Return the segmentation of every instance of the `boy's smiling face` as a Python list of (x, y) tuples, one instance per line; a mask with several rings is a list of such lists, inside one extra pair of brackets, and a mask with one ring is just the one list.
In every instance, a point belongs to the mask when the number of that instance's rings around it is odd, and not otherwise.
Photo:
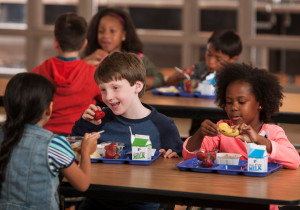
[(220, 51), (216, 51), (214, 47), (211, 43), (208, 43), (205, 55), (206, 66), (207, 66), (209, 72), (220, 71), (218, 70), (222, 69), (224, 64), (228, 63), (232, 63), (236, 61), (237, 60), (237, 56), (235, 56), (232, 58), (229, 57), (229, 55), (223, 53), (219, 50)]
[(102, 97), (103, 102), (112, 110), (115, 115), (122, 115), (123, 117), (130, 118), (134, 116), (135, 108), (136, 103), (140, 103), (140, 102), (138, 95), (139, 91), (140, 93), (141, 87), (140, 89), (141, 82), (137, 81), (132, 87), (130, 84), (127, 79), (122, 79), (120, 80), (113, 80), (109, 82), (105, 83), (100, 83), (99, 86), (101, 91)]

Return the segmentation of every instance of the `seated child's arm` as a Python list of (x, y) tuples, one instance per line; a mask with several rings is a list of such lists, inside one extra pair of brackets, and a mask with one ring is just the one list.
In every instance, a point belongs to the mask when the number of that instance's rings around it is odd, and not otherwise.
[(174, 86), (178, 86), (181, 80), (187, 79), (186, 78), (184, 74), (185, 73), (189, 75), (190, 76), (192, 76), (194, 74), (193, 70), (195, 66), (194, 65), (189, 68), (185, 68), (182, 73), (180, 72), (176, 72), (171, 75), (166, 81), (166, 85), (169, 86), (173, 85)]
[(282, 128), (276, 125), (265, 124), (262, 129), (266, 131), (266, 136), (261, 136), (254, 132), (251, 132), (251, 127), (247, 125), (240, 125), (241, 132), (240, 139), (249, 142), (253, 142), (260, 145), (266, 145), (269, 156), (269, 161), (275, 162), (281, 164), (283, 164), (285, 168), (294, 169), (298, 168), (300, 163), (300, 158), (298, 153), (293, 145), (291, 144)]
[(97, 146), (97, 140), (100, 136), (100, 134), (98, 134), (94, 136), (89, 138), (90, 134), (85, 134), (82, 142), (81, 149), (81, 157), (80, 164), (79, 168), (78, 166), (74, 161), (69, 167), (62, 169), (62, 172), (67, 179), (71, 184), (73, 187), (80, 191), (86, 191), (88, 188), (90, 184), (91, 178), (91, 167), (90, 154), (91, 154), (96, 150)]
[(93, 65), (99, 65), (101, 62), (108, 54), (107, 52), (101, 49), (98, 49), (93, 52), (93, 53), (88, 56), (87, 56), (82, 59), (86, 61), (86, 63)]
[(186, 148), (188, 151), (192, 152), (201, 148), (201, 146), (204, 136), (218, 136), (219, 134), (219, 130), (217, 125), (211, 121), (207, 119), (202, 122), (200, 127), (196, 132), (189, 140), (187, 143)]
[(92, 104), (90, 105), (89, 105), (88, 109), (85, 110), (81, 118), (77, 121), (76, 121), (74, 126), (73, 126), (71, 135), (74, 136), (82, 136), (87, 132), (95, 132), (100, 130), (99, 126), (102, 122), (102, 120), (100, 119), (96, 120), (95, 118), (94, 120), (95, 114), (95, 113), (97, 110), (101, 110), (101, 108), (100, 107), (93, 104)]
[(167, 118), (158, 118), (161, 122), (161, 126), (159, 127), (161, 138), (161, 148), (158, 152), (162, 152), (164, 157), (167, 158), (175, 158), (179, 157), (180, 154), (181, 156), (183, 142), (182, 141), (178, 130), (174, 122), (174, 120)]

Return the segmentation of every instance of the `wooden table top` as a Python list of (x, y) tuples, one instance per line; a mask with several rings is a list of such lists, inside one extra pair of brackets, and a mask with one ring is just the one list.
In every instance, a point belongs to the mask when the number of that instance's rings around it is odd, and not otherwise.
[[(215, 103), (215, 99), (213, 98), (208, 98), (186, 97), (173, 96), (155, 95), (150, 92), (152, 91), (146, 91), (144, 96), (142, 97), (142, 101), (147, 104), (163, 105), (174, 106), (185, 106), (190, 107), (209, 108), (220, 109)], [(284, 93), (283, 104), (282, 108), (281, 106), (280, 108), (280, 112), (287, 112), (300, 114), (300, 94), (294, 93)]]
[(207, 173), (179, 171), (176, 164), (184, 160), (180, 159), (165, 159), (160, 157), (150, 165), (146, 166), (123, 164), (114, 164), (92, 163), (92, 173), (91, 188), (95, 188), (93, 194), (104, 189), (114, 188), (116, 192), (124, 191), (129, 193), (133, 191), (148, 195), (152, 193), (158, 196), (168, 195), (174, 198), (178, 198), (206, 200), (221, 201), (234, 203), (238, 202), (242, 202), (250, 204), (268, 204), (272, 203), (286, 205), (298, 205), (300, 201), (300, 170), (281, 169), (265, 177), (250, 177), (242, 175), (225, 175), (214, 173)]
[[(144, 96), (142, 98), (142, 102), (154, 106), (158, 111), (171, 117), (188, 118), (195, 118), (200, 117), (206, 114), (208, 116), (214, 114), (215, 116), (219, 115), (221, 120), (227, 114), (215, 104), (215, 99), (207, 98), (201, 98), (173, 96), (154, 95), (150, 91), (146, 91)], [(300, 124), (300, 94), (294, 93), (284, 93), (283, 104), (280, 108), (280, 112), (275, 116), (271, 119), (274, 119), (274, 122), (289, 123), (293, 123)]]

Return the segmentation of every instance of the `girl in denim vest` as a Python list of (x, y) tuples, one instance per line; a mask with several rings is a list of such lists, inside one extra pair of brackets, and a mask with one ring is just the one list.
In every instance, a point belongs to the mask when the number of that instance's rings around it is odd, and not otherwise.
[(47, 122), (51, 116), (55, 87), (51, 82), (42, 76), (31, 73), (21, 73), (14, 76), (9, 82), (6, 88), (4, 99), (4, 103), (7, 119), (0, 131), (0, 209), (59, 209), (59, 202), (57, 188), (59, 183), (58, 174), (60, 170), (63, 174), (74, 187), (81, 191), (85, 191), (89, 186), (91, 177), (90, 154), (96, 150), (97, 139), (101, 136), (98, 134), (93, 137), (87, 138), (91, 135), (86, 133), (82, 142), (80, 167), (75, 163), (74, 153), (69, 143), (65, 137), (55, 135), (49, 131), (42, 128)]

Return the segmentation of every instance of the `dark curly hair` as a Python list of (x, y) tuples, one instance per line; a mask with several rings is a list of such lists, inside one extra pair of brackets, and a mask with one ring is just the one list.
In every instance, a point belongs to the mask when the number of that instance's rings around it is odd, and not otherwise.
[(125, 41), (122, 42), (122, 50), (128, 52), (132, 52), (137, 54), (139, 53), (143, 53), (143, 45), (137, 34), (135, 26), (130, 16), (127, 12), (117, 8), (101, 8), (93, 17), (89, 25), (87, 35), (88, 43), (83, 53), (83, 57), (85, 57), (91, 54), (96, 50), (98, 49), (102, 49), (98, 42), (98, 29), (99, 23), (102, 17), (109, 16), (119, 16), (125, 22), (121, 21), (121, 22), (126, 32), (126, 37)]
[(234, 63), (230, 63), (225, 65), (223, 69), (217, 73), (216, 78), (217, 81), (216, 86), (216, 101), (217, 105), (224, 109), (226, 105), (226, 90), (229, 84), (238, 81), (244, 81), (250, 84), (252, 88), (252, 92), (262, 108), (260, 112), (260, 120), (265, 123), (269, 121), (274, 114), (279, 111), (279, 107), (282, 106), (282, 101), (283, 97), (282, 88), (277, 77), (271, 73), (266, 70), (262, 69), (255, 68), (249, 65), (243, 64)]

